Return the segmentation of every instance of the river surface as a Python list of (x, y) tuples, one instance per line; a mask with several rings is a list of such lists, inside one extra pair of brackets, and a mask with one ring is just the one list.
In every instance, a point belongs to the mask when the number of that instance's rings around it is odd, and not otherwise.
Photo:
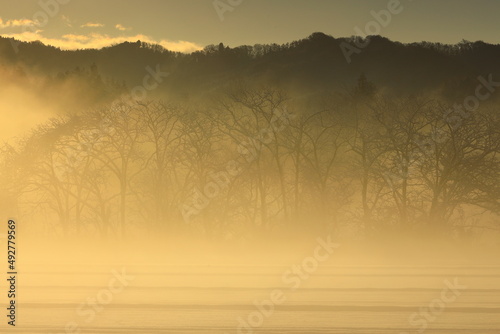
[(227, 266), (103, 265), (59, 265), (55, 266), (41, 265), (30, 265), (29, 270), (19, 274), (16, 328), (8, 328), (5, 323), (0, 325), (1, 333), (260, 333), (418, 333), (463, 334), (500, 333), (500, 266), (320, 266), (309, 274), (294, 275), (289, 266)]

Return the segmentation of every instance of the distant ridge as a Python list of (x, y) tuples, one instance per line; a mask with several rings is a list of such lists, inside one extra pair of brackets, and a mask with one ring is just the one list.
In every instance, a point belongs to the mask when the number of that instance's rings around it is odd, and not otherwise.
[(80, 68), (88, 68), (95, 63), (103, 78), (125, 83), (131, 86), (141, 83), (147, 66), (154, 67), (158, 65), (171, 73), (161, 88), (175, 94), (196, 94), (211, 88), (223, 86), (231, 81), (252, 78), (253, 82), (277, 85), (287, 89), (303, 89), (317, 92), (334, 91), (353, 84), (362, 73), (378, 86), (398, 94), (415, 94), (437, 91), (451, 99), (460, 99), (472, 92), (477, 82), (477, 77), (491, 75), (495, 78), (500, 78), (500, 46), (478, 41), (474, 42), (464, 41), (454, 45), (428, 42), (406, 43), (395, 42), (380, 36), (369, 36), (370, 44), (351, 55), (351, 63), (347, 61), (342, 48), (346, 43), (356, 48), (355, 38), (337, 38), (317, 32), (304, 39), (283, 44), (260, 44), (230, 48), (223, 44), (206, 46), (204, 50), (186, 54), (169, 51), (159, 45), (148, 44), (140, 41), (123, 43), (102, 48), (67, 51), (37, 42), (15, 42), (10, 38), (0, 37), (0, 61), (3, 66), (19, 66), (28, 74), (33, 73), (53, 76)]

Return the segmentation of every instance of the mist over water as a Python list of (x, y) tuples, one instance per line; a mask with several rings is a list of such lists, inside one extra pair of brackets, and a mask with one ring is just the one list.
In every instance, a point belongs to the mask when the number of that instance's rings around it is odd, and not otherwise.
[[(279, 333), (283, 332), (376, 333), (416, 332), (425, 327), (429, 333), (454, 333), (459, 329), (463, 333), (494, 332), (491, 328), (498, 325), (500, 264), (497, 259), (498, 249), (489, 249), (489, 253), (461, 245), (421, 243), (418, 251), (406, 248), (401, 245), (331, 243), (326, 237), (317, 240), (277, 239), (273, 242), (253, 242), (249, 245), (216, 243), (193, 239), (171, 240), (167, 243), (154, 238), (145, 239), (138, 236), (125, 241), (100, 243), (95, 240), (25, 240), (20, 246), (23, 250), (20, 262), (19, 304), (22, 311), (17, 331), (24, 333), (64, 333), (64, 326), (75, 326), (84, 333), (154, 333), (159, 332), (186, 333)], [(270, 302), (277, 293), (280, 297), (276, 303)]]

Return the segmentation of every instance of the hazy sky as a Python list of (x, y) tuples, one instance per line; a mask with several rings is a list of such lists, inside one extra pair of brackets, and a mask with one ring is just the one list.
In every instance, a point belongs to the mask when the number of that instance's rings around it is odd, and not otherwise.
[[(138, 39), (162, 44), (170, 49), (181, 51), (192, 51), (207, 45), (222, 42), (231, 46), (260, 43), (283, 43), (307, 37), (313, 32), (320, 31), (336, 37), (344, 37), (356, 34), (355, 27), (364, 33), (366, 24), (374, 20), (370, 12), (386, 9), (391, 0), (190, 0), (17, 0), (0, 0), (0, 34), (26, 40), (38, 40), (64, 48), (99, 47), (128, 40), (134, 41)], [(393, 40), (405, 42), (428, 41), (455, 43), (463, 39), (500, 43), (499, 0), (401, 0), (399, 13), (392, 16), (388, 25), (380, 26), (380, 34)], [(218, 12), (215, 3), (220, 7)]]

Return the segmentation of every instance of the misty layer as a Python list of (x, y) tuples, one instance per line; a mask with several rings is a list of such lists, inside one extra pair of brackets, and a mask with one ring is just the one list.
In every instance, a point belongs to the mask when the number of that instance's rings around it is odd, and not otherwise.
[[(272, 45), (230, 49), (222, 44), (188, 55), (177, 54), (143, 43), (127, 43), (102, 50), (62, 51), (35, 43), (21, 44), (19, 58), (3, 56), (13, 64), (3, 69), (10, 79), (2, 93), (19, 92), (12, 99), (30, 94), (34, 99), (23, 99), (13, 120), (26, 118), (23, 110), (44, 106), (53, 118), (24, 132), (20, 131), (3, 147), (1, 172), (2, 206), (29, 222), (30, 232), (61, 236), (80, 235), (110, 237), (122, 237), (136, 233), (175, 236), (197, 235), (216, 240), (248, 240), (288, 235), (308, 235), (329, 234), (348, 238), (389, 236), (394, 235), (444, 237), (459, 240), (471, 240), (498, 232), (500, 151), (500, 126), (496, 110), (495, 91), (499, 85), (494, 74), (483, 75), (475, 62), (471, 63), (478, 76), (451, 80), (443, 88), (420, 81), (397, 88), (397, 80), (384, 84), (388, 74), (374, 74), (376, 84), (361, 75), (346, 88), (332, 90), (348, 73), (340, 71), (334, 79), (321, 76), (306, 77), (321, 68), (323, 54), (340, 41), (317, 32), (307, 39), (280, 46)], [(438, 66), (443, 56), (458, 61), (464, 54), (486, 52), (476, 43), (469, 49), (456, 46), (387, 44), (407, 52), (413, 48), (436, 55), (431, 63)], [(287, 62), (303, 57), (309, 69), (288, 82), (275, 80), (276, 69), (264, 75), (262, 71), (286, 54)], [(122, 54), (135, 57), (138, 65), (150, 63), (141, 70), (135, 67), (119, 74), (107, 57)], [(37, 66), (27, 65), (34, 49), (53, 57), (38, 57)], [(257, 74), (255, 78), (243, 80), (240, 70)], [(389, 42), (374, 37), (370, 47)], [(60, 73), (71, 64), (84, 65)], [(65, 54), (63, 65), (55, 61)], [(285, 79), (291, 72), (282, 67)], [(219, 76), (206, 79), (215, 70)]]

